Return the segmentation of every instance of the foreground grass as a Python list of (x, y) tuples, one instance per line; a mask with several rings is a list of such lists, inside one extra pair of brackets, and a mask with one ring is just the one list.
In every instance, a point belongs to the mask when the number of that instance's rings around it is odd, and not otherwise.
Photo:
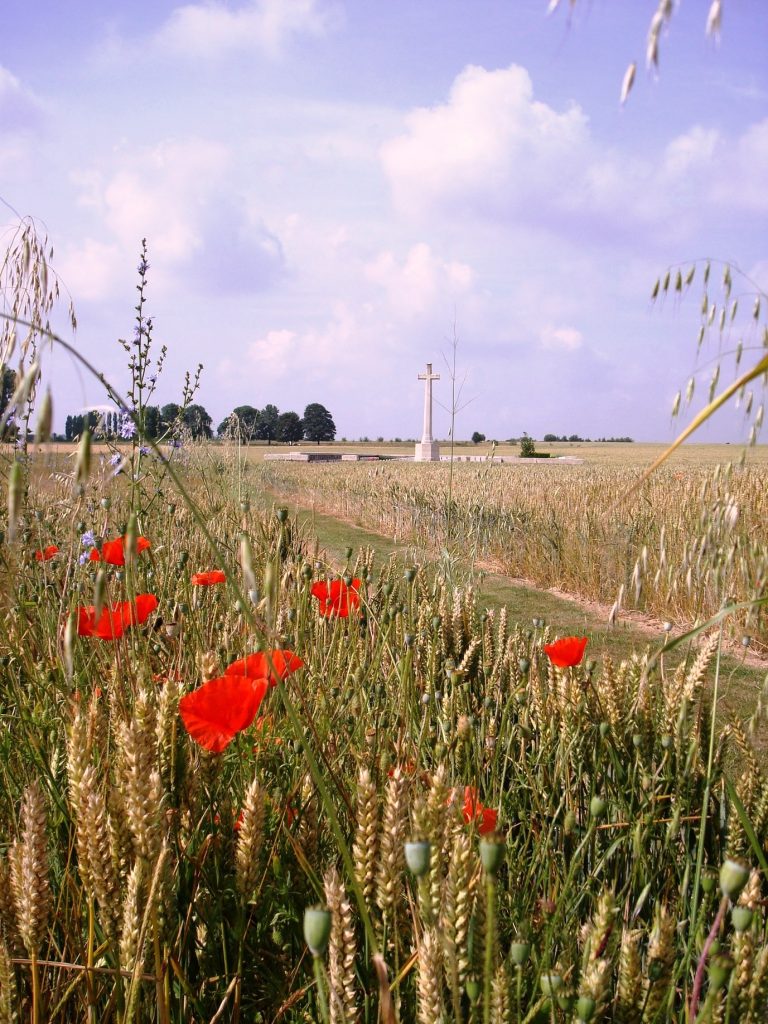
[[(725, 683), (715, 630), (685, 665), (604, 656), (595, 630), (589, 660), (556, 669), (543, 649), (555, 636), (551, 618), (539, 612), (517, 624), (505, 604), (493, 608), (458, 561), (395, 559), (343, 525), (274, 514), (237, 461), (192, 448), (182, 478), (200, 512), (194, 514), (159, 480), (145, 479), (139, 527), (152, 546), (124, 568), (79, 561), (84, 532), (115, 537), (129, 521), (128, 493), (104, 465), (81, 496), (44, 466), (31, 491), (18, 542), (1, 550), (6, 607), (0, 621), (0, 894), (0, 1019), (190, 1022), (217, 1020), (478, 1022), (596, 1020), (764, 1020), (768, 982), (768, 938), (762, 873), (768, 836), (768, 784), (745, 729), (735, 720), (723, 730), (711, 712)], [(188, 736), (178, 715), (179, 699), (256, 649), (297, 651), (304, 666), (268, 692), (258, 718), (216, 755), (205, 751)], [(138, 592), (157, 596), (158, 614), (116, 641), (71, 636), (66, 617), (81, 604), (130, 600)], [(321, 616), (312, 586), (336, 575), (322, 547), (348, 582), (359, 579), (360, 605), (347, 616)], [(330, 942), (313, 963), (301, 933), (304, 908), (320, 901), (330, 907)], [(729, 857), (745, 861), (742, 895), (723, 876), (738, 913), (716, 891), (718, 868)], [(224, 568), (227, 585), (193, 588), (192, 573)], [(706, 936), (717, 921), (719, 974), (707, 974)], [(35, 562), (33, 552), (54, 542), (62, 551), (49, 562)], [(741, 771), (731, 782), (723, 768), (728, 756), (739, 756)], [(581, 616), (562, 632), (582, 632)]]

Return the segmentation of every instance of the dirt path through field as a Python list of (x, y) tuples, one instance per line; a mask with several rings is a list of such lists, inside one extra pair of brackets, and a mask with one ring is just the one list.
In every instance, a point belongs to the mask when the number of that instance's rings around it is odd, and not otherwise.
[[(628, 656), (633, 649), (643, 648), (650, 643), (656, 647), (665, 636), (664, 623), (642, 612), (630, 609), (622, 609), (614, 626), (609, 621), (611, 606), (556, 588), (542, 588), (530, 579), (513, 577), (499, 571), (499, 566), (491, 562), (477, 561), (474, 566), (482, 575), (478, 591), (489, 606), (506, 605), (513, 617), (522, 622), (538, 617), (544, 618), (557, 632), (589, 631), (596, 640), (610, 641), (610, 647), (622, 656)], [(381, 557), (400, 555), (407, 559), (435, 557), (434, 554), (359, 525), (347, 517), (340, 516), (330, 507), (304, 502), (270, 491), (269, 497), (300, 512), (303, 519), (310, 522), (331, 564), (338, 566), (344, 563), (342, 552), (349, 544), (372, 545)], [(729, 646), (730, 661), (756, 678), (757, 674), (768, 669), (768, 659), (738, 643)], [(669, 634), (673, 638), (685, 630), (677, 624)]]

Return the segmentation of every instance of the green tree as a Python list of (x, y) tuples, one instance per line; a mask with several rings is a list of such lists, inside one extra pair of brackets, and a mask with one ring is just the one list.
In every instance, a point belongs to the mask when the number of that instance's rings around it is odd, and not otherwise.
[(231, 436), (243, 443), (247, 443), (258, 437), (260, 421), (260, 411), (251, 405), (242, 405), (235, 408), (218, 426), (217, 433), (221, 436), (226, 435)]
[(278, 425), (280, 413), (277, 407), (272, 404), (268, 404), (260, 411), (259, 416), (258, 436), (261, 440), (265, 440), (270, 444), (278, 437)]
[(528, 458), (535, 457), (536, 453), (536, 445), (535, 440), (524, 432), (523, 436), (520, 441), (520, 454), (522, 458)]
[(160, 413), (162, 429), (166, 430), (172, 427), (180, 417), (181, 411), (181, 407), (176, 403), (169, 403), (161, 407)]
[(183, 414), (183, 421), (184, 425), (190, 432), (194, 439), (210, 438), (212, 435), (212, 421), (210, 416), (202, 405), (194, 403), (187, 407)]
[(473, 444), (478, 444), (486, 440), (486, 435), (475, 430), (471, 436), (471, 440)]
[(320, 403), (311, 403), (305, 408), (303, 420), (303, 432), (306, 440), (318, 442), (335, 440), (336, 428), (330, 412)]
[(162, 417), (161, 411), (158, 406), (150, 405), (146, 405), (143, 411), (144, 415), (143, 432), (144, 436), (152, 440), (156, 440), (161, 435), (162, 429), (161, 423)]
[(301, 441), (304, 435), (303, 427), (301, 417), (295, 412), (289, 411), (281, 414), (278, 421), (277, 432), (278, 440), (291, 444)]

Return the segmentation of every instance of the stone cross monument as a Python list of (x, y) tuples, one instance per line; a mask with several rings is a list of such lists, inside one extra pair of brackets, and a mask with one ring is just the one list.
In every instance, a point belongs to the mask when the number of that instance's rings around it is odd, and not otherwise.
[(432, 381), (441, 379), (439, 375), (432, 372), (432, 363), (427, 363), (426, 374), (419, 374), (418, 379), (425, 382), (423, 433), (421, 442), (415, 444), (415, 461), (440, 461), (439, 443), (432, 438)]

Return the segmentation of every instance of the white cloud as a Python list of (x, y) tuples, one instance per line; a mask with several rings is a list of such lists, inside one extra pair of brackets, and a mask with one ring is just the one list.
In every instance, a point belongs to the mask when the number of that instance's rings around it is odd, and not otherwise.
[(584, 163), (589, 141), (586, 116), (576, 105), (561, 114), (533, 98), (533, 85), (526, 69), (514, 65), (506, 69), (491, 71), (473, 65), (464, 69), (453, 83), (447, 103), (430, 108), (418, 108), (406, 117), (407, 132), (383, 145), (380, 155), (398, 206), (412, 213), (426, 206), (457, 204), (480, 213), (510, 211), (534, 195), (568, 188)]
[(540, 333), (540, 339), (542, 348), (549, 350), (574, 351), (582, 347), (583, 336), (580, 331), (572, 327), (561, 327), (545, 326)]
[[(260, 290), (280, 272), (284, 263), (281, 242), (263, 223), (253, 202), (229, 186), (232, 169), (229, 149), (217, 143), (199, 139), (168, 140), (150, 149), (116, 155), (120, 168), (111, 173), (100, 168), (88, 170), (74, 179), (81, 185), (80, 204), (92, 210), (109, 235), (108, 240), (87, 238), (66, 252), (66, 263), (71, 266), (90, 264), (97, 253), (119, 250), (126, 261), (131, 253), (136, 253), (142, 237), (149, 239), (150, 263), (154, 265), (153, 281), (164, 283), (174, 276), (185, 275), (196, 288)], [(102, 267), (95, 267), (94, 279), (82, 294), (89, 299), (107, 295), (118, 282), (116, 260), (108, 258)]]
[(6, 68), (0, 65), (0, 129), (3, 133), (28, 131), (37, 127), (41, 118), (43, 107), (39, 100), (26, 88), (22, 85), (21, 81)]
[(218, 0), (208, 0), (208, 2), (183, 5), (175, 8), (155, 36), (155, 47), (191, 58), (219, 58), (236, 51), (246, 52), (257, 51), (273, 57), (278, 55), (290, 38), (301, 34), (320, 35), (326, 32), (336, 15), (336, 10), (323, 6), (316, 0), (255, 0), (233, 7)]
[(366, 278), (384, 288), (392, 309), (401, 315), (408, 317), (423, 315), (441, 305), (449, 310), (456, 297), (471, 288), (474, 278), (472, 268), (466, 263), (455, 261), (446, 262), (435, 256), (427, 243), (419, 243), (411, 247), (403, 263), (399, 263), (393, 253), (388, 250), (381, 253), (365, 267)]
[(398, 210), (427, 222), (436, 215), (453, 220), (472, 218), (496, 223), (527, 222), (559, 233), (617, 237), (617, 228), (649, 228), (678, 236), (695, 231), (706, 206), (762, 212), (768, 209), (768, 120), (752, 125), (738, 139), (728, 139), (716, 130), (697, 125), (675, 138), (659, 154), (618, 151), (600, 143), (592, 133), (585, 113), (575, 105), (560, 112), (535, 98), (529, 73), (516, 65), (493, 72), (477, 66), (466, 67), (453, 82), (447, 101), (428, 108), (416, 108), (405, 117), (406, 131), (383, 144), (379, 155)]

